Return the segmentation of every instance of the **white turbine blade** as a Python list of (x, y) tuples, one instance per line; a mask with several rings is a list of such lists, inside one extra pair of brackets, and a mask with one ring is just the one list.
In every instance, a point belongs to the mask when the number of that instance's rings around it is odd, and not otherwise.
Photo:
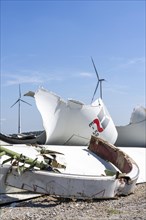
[(94, 68), (95, 71), (98, 79), (99, 81), (99, 76), (95, 65), (92, 57), (91, 58)]
[(11, 108), (17, 103), (21, 100), (19, 99), (9, 108)]
[(25, 101), (21, 99), (19, 100), (21, 101), (31, 106), (32, 106), (32, 105)]
[(21, 92), (20, 83), (19, 86), (19, 98), (21, 98)]

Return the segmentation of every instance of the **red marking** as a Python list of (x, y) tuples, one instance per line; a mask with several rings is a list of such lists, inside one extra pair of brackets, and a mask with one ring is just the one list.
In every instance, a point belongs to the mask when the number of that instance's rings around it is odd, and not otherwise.
[(98, 131), (101, 132), (104, 130), (100, 125), (100, 121), (98, 119), (94, 119), (94, 121), (93, 121), (97, 126)]

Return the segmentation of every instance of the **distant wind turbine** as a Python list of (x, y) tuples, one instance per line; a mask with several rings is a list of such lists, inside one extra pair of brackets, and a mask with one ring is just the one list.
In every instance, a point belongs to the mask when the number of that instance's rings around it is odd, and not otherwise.
[(20, 83), (19, 85), (19, 96), (17, 100), (11, 107), (11, 108), (16, 104), (18, 103), (18, 134), (21, 134), (21, 102), (23, 102), (31, 106), (32, 105), (27, 102), (21, 99), (21, 92)]
[(94, 67), (95, 73), (96, 71), (97, 79), (98, 79), (96, 87), (92, 98), (91, 103), (92, 103), (95, 95), (97, 91), (99, 84), (100, 86), (100, 97), (102, 100), (102, 82), (106, 80), (105, 79), (101, 79), (100, 80), (99, 75), (97, 71), (96, 67), (92, 58), (91, 56), (91, 59)]

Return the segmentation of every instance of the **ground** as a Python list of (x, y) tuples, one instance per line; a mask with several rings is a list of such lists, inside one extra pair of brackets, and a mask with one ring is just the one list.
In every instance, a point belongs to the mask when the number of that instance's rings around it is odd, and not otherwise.
[(17, 203), (13, 203), (6, 206), (2, 206), (0, 212), (0, 216), (1, 220), (43, 220), (47, 220), (51, 219), (56, 220), (96, 220), (94, 219), (103, 220), (107, 220), (111, 219), (116, 220), (118, 219), (123, 220), (142, 220), (146, 219), (146, 183), (141, 184), (137, 184), (134, 193), (128, 196), (122, 196), (115, 199), (105, 200), (97, 200), (91, 201), (75, 200), (75, 201), (67, 199), (61, 199), (54, 197), (47, 196), (43, 196), (33, 199)]

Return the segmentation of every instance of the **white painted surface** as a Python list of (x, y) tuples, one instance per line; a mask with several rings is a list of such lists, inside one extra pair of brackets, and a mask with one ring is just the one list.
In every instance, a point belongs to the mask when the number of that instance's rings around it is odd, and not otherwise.
[[(40, 112), (43, 121), (43, 125), (46, 132), (46, 144), (63, 145), (88, 145), (92, 134), (96, 135), (106, 140), (111, 143), (115, 143), (117, 136), (117, 132), (114, 124), (106, 108), (101, 99), (97, 99), (95, 102), (90, 105), (86, 105), (78, 101), (74, 100), (69, 100), (66, 102), (57, 95), (51, 92), (49, 92), (43, 89), (39, 89), (34, 95), (37, 107)], [(98, 120), (101, 129), (96, 125)]]
[(18, 201), (32, 198), (40, 196), (40, 194), (33, 193), (29, 191), (24, 190), (17, 188), (9, 186), (6, 186), (5, 181), (6, 175), (10, 167), (9, 165), (4, 165), (6, 166), (0, 167), (0, 204), (8, 204), (6, 203), (14, 202)]
[[(137, 180), (138, 174), (138, 167), (134, 165), (134, 168), (129, 174), (132, 180), (129, 185), (118, 180), (120, 179), (115, 179), (115, 175), (113, 176), (103, 176), (105, 169), (115, 170), (114, 166), (102, 159), (93, 154), (88, 151), (87, 147), (63, 146), (43, 146), (46, 148), (56, 151), (64, 153), (64, 159), (62, 155), (60, 156), (63, 158), (58, 158), (60, 161), (63, 160), (67, 167), (67, 169), (62, 170), (62, 173), (56, 173), (45, 171), (27, 171), (19, 175), (17, 171), (13, 168), (11, 172), (6, 175), (1, 176), (1, 180), (5, 180), (7, 185), (34, 192), (61, 196), (66, 198), (70, 198), (70, 197), (86, 199), (87, 198), (111, 198), (117, 194), (123, 193), (128, 194), (133, 191)], [(33, 147), (21, 145), (15, 145), (13, 146), (6, 146), (7, 148), (12, 149), (17, 152), (25, 154), (27, 156), (29, 153), (29, 157), (36, 158), (37, 152)]]
[[(64, 154), (65, 155), (60, 154), (56, 154), (56, 158), (58, 162), (65, 165), (67, 167), (64, 169), (60, 169), (62, 173), (70, 174), (85, 175), (105, 175), (105, 174), (104, 170), (107, 169), (115, 171), (116, 170), (114, 166), (110, 163), (102, 159), (88, 150), (86, 146), (68, 146), (42, 145), (46, 149), (59, 152)], [(39, 158), (37, 159), (40, 161), (44, 161), (43, 155), (42, 157), (35, 148), (35, 147), (24, 145), (14, 145), (12, 146), (5, 146), (5, 148), (12, 150), (15, 152), (22, 154), (33, 159)], [(4, 157), (0, 158), (0, 163), (5, 160), (9, 156), (2, 156)]]
[(118, 137), (116, 142), (115, 145), (118, 146), (135, 147), (145, 147), (146, 149), (146, 108), (139, 106), (134, 109), (131, 115), (130, 122), (128, 125), (122, 126), (117, 126)]
[(116, 129), (117, 127), (118, 136), (117, 140), (115, 144), (117, 146), (124, 146), (129, 147), (129, 146), (133, 147), (137, 147), (137, 146), (141, 147), (145, 147), (146, 149), (146, 120), (144, 120), (144, 121), (133, 124), (131, 124), (124, 126), (117, 126)]
[(45, 146), (46, 149), (54, 150), (60, 152), (64, 154), (65, 155), (61, 155), (57, 154), (57, 159), (60, 163), (64, 163), (65, 166), (66, 164), (66, 169), (61, 169), (61, 172), (64, 173), (68, 174), (87, 175), (105, 175), (105, 169), (116, 171), (115, 167), (110, 163), (102, 159), (90, 151), (88, 150), (86, 146)]
[(137, 183), (141, 183), (146, 182), (146, 148), (136, 147), (119, 147), (122, 151), (126, 153), (136, 162), (138, 166), (140, 171), (138, 181), (137, 179)]

